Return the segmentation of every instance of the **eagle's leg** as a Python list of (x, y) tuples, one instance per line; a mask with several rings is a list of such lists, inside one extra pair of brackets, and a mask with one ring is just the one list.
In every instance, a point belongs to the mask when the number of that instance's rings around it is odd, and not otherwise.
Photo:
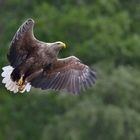
[(18, 87), (19, 86), (23, 86), (24, 81), (23, 80), (23, 74), (17, 82)]
[(28, 82), (24, 80), (26, 79), (25, 78), (23, 74), (17, 82), (18, 88), (18, 89), (22, 94), (22, 91), (24, 91), (26, 86)]
[(24, 76), (23, 74), (17, 82), (18, 88), (18, 89), (21, 93), (25, 88), (26, 85), (23, 78)]

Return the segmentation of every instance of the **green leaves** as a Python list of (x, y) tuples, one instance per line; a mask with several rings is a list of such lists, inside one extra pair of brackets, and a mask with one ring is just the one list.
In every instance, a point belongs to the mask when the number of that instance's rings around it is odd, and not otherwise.
[(48, 139), (53, 140), (83, 140), (88, 139), (103, 140), (136, 140), (140, 138), (140, 107), (139, 103), (140, 99), (140, 63), (140, 27), (139, 29), (140, 21), (140, 2), (136, 0), (127, 0), (122, 1), (118, 0), (67, 0), (63, 1), (57, 0), (41, 0), (30, 1), (26, 0), (22, 1), (16, 0), (7, 0), (0, 3), (0, 20), (0, 36), (1, 40), (0, 51), (0, 68), (8, 64), (6, 56), (8, 48), (13, 36), (21, 23), (31, 16), (35, 21), (34, 33), (37, 39), (47, 42), (62, 41), (66, 43), (68, 48), (60, 52), (60, 56), (65, 57), (71, 55), (75, 55), (81, 59), (81, 61), (89, 65), (95, 69), (97, 73), (97, 82), (92, 88), (82, 93), (78, 96), (71, 95), (63, 92), (43, 91), (34, 88), (30, 94), (18, 94), (14, 95), (6, 90), (1, 83), (0, 92), (0, 139), (14, 139), (23, 140), (27, 139), (34, 140), (44, 140)]

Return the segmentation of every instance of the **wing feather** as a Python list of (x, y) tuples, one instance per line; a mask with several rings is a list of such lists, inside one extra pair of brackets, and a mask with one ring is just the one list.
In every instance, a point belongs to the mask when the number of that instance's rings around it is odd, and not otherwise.
[(34, 36), (33, 34), (33, 30), (34, 22), (32, 19), (29, 19), (25, 21), (20, 27), (15, 34), (12, 40), (10, 45), (9, 52), (7, 55), (7, 57), (11, 65), (11, 66), (15, 67), (21, 64), (27, 57), (32, 50), (33, 52), (33, 42), (37, 41)]
[(39, 87), (43, 89), (48, 89), (61, 90), (65, 90), (72, 93), (76, 94), (80, 92), (82, 90), (88, 89), (90, 87), (95, 83), (96, 77), (96, 73), (90, 69), (87, 65), (82, 64), (78, 58), (72, 56), (67, 58), (62, 59), (58, 59), (54, 64), (52, 64), (51, 68), (47, 69), (44, 70), (41, 75), (35, 78), (30, 81), (32, 86), (37, 87)]

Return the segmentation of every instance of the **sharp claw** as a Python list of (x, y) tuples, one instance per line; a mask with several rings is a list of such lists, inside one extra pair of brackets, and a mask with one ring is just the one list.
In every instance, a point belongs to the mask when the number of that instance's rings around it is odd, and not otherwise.
[(18, 80), (16, 84), (17, 84), (18, 88), (18, 89), (20, 92), (24, 91), (26, 85), (26, 81), (23, 80), (23, 76), (20, 76), (22, 77)]
[(18, 90), (19, 88), (19, 91), (23, 91), (25, 87), (25, 85), (20, 85), (22, 86), (19, 86)]
[(18, 86), (22, 86), (23, 84), (23, 77), (22, 77), (18, 80), (17, 84)]

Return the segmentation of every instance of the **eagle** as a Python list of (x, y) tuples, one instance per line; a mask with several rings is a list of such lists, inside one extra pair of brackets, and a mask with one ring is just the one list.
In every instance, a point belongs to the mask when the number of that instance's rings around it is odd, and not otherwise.
[(6, 88), (14, 93), (21, 92), (21, 93), (30, 91), (31, 87), (38, 88), (43, 89), (41, 90), (51, 89), (59, 91), (59, 90), (63, 90), (70, 93), (77, 94), (81, 92), (79, 91), (85, 90), (95, 84), (96, 78), (96, 72), (94, 71), (86, 65), (81, 62), (78, 58), (74, 56), (70, 56), (66, 58), (61, 58), (63, 59), (58, 58), (58, 54), (61, 49), (66, 47), (65, 43), (58, 41), (50, 43), (43, 42), (35, 38), (33, 31), (34, 23), (33, 19), (29, 18), (21, 25), (15, 34), (11, 42), (7, 56), (10, 65), (3, 67), (2, 77), (3, 77), (2, 83), (4, 83)]

